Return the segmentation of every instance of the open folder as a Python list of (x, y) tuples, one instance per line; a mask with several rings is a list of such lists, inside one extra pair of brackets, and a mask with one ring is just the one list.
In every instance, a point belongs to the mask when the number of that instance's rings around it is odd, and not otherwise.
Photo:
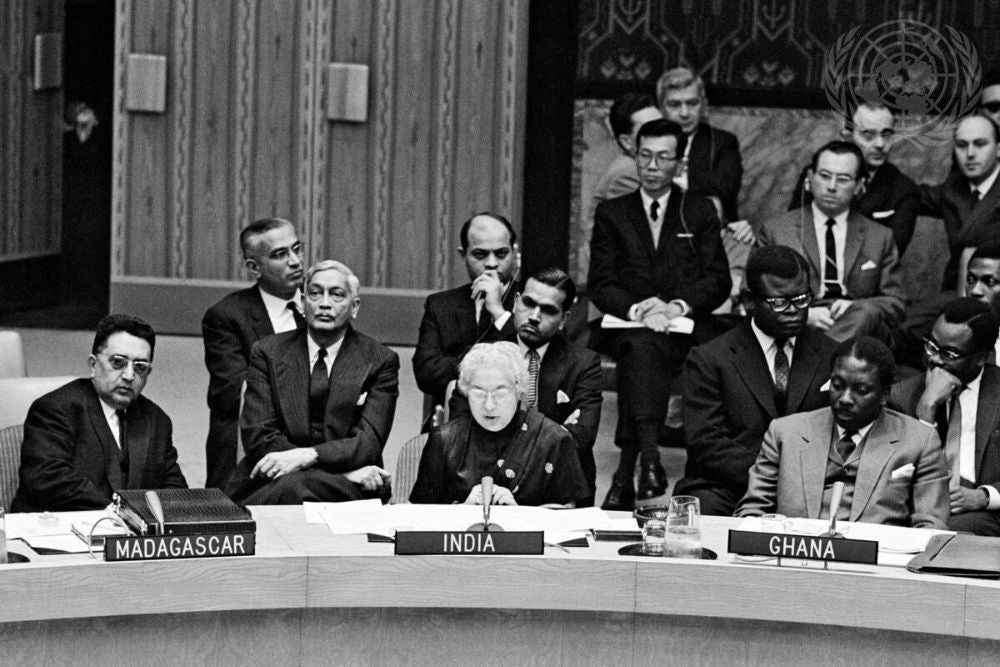
[(930, 539), (925, 550), (909, 561), (906, 568), (912, 572), (989, 579), (1000, 579), (1000, 539), (958, 533), (952, 534), (936, 535)]

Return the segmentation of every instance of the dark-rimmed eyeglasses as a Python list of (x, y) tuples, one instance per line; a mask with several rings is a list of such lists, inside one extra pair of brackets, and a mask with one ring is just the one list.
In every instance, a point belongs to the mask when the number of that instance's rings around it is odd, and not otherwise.
[(793, 306), (798, 310), (802, 310), (808, 307), (812, 302), (814, 298), (814, 294), (810, 291), (789, 297), (782, 296), (780, 297), (762, 297), (761, 300), (765, 302), (773, 312), (783, 312)]
[(924, 345), (924, 349), (927, 355), (932, 356), (936, 354), (946, 361), (957, 361), (961, 359), (977, 353), (977, 351), (961, 352), (951, 348), (943, 348), (930, 338), (926, 337), (923, 339)]
[(152, 370), (152, 363), (141, 360), (133, 360), (125, 356), (116, 354), (112, 355), (104, 353), (100, 353), (97, 355), (106, 358), (111, 368), (116, 371), (123, 371), (127, 366), (131, 365), (134, 373), (138, 376), (143, 377), (147, 376)]
[(656, 153), (646, 150), (640, 150), (637, 155), (637, 161), (640, 167), (646, 167), (655, 159), (657, 166), (662, 168), (678, 159), (675, 155), (671, 155), (665, 152)]

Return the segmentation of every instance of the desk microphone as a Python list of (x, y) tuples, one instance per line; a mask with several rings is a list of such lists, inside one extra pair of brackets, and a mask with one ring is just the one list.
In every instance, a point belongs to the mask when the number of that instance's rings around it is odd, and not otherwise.
[(152, 490), (147, 490), (145, 493), (145, 500), (158, 525), (158, 534), (161, 536), (165, 534), (164, 523), (164, 515), (162, 505), (156, 491)]
[(490, 513), (493, 490), (493, 478), (490, 476), (484, 476), (481, 480), (481, 488), (483, 503), (483, 521), (476, 523), (469, 527), (468, 531), (480, 531), (489, 532), (491, 531), (502, 532), (503, 528), (496, 524), (491, 524), (490, 517)]
[(836, 518), (841, 502), (844, 489), (844, 484), (841, 480), (833, 483), (831, 494), (830, 507), (830, 518), (829, 529), (827, 533), (827, 537), (845, 537), (840, 533), (836, 531)]

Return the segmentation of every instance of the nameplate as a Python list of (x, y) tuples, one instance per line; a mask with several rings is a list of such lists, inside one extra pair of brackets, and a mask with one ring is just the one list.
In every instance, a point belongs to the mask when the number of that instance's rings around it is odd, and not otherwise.
[(255, 551), (255, 533), (220, 533), (213, 534), (174, 535), (160, 536), (130, 536), (126, 537), (110, 536), (105, 537), (104, 549), (105, 561), (155, 560), (253, 555)]
[(395, 542), (395, 554), (400, 555), (541, 555), (544, 550), (544, 535), (543, 531), (516, 532), (450, 531), (397, 531)]
[(767, 556), (781, 558), (857, 563), (877, 565), (878, 542), (873, 541), (800, 535), (729, 530), (728, 552), (744, 555)]

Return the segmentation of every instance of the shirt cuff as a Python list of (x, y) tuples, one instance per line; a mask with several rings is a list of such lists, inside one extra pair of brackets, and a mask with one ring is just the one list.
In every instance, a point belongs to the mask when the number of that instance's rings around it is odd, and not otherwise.
[(977, 488), (983, 489), (987, 492), (989, 499), (988, 504), (986, 509), (991, 510), (1000, 510), (1000, 491), (989, 485), (983, 485)]
[(936, 429), (937, 427), (936, 421), (935, 423), (933, 423), (929, 422), (922, 419), (918, 419), (919, 422), (926, 425)]
[(633, 322), (638, 321), (638, 312), (639, 304), (637, 303), (631, 306), (628, 311), (627, 316), (628, 320)]
[(505, 311), (501, 316), (494, 321), (493, 325), (498, 331), (502, 330), (507, 321), (511, 315), (510, 311)]
[(685, 316), (689, 315), (692, 309), (684, 300), (679, 299), (675, 299), (670, 301), (669, 303), (677, 305), (681, 310), (681, 316)]

